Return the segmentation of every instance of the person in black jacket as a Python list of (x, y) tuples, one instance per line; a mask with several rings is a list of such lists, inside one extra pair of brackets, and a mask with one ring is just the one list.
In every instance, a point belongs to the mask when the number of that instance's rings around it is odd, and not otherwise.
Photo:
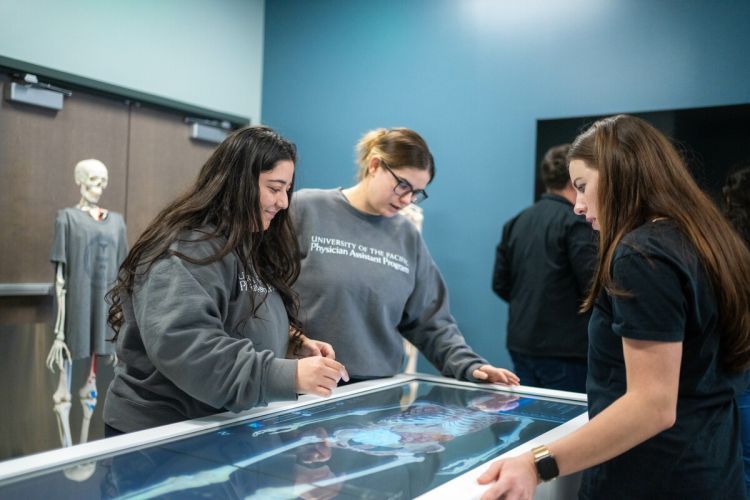
[(492, 286), (495, 293), (509, 304), (509, 316), (507, 328), (507, 346), (513, 361), (515, 371), (525, 385), (562, 390), (585, 392), (587, 368), (587, 326), (590, 314), (579, 314), (578, 310), (592, 278), (597, 252), (594, 233), (583, 217), (574, 214), (573, 207), (576, 196), (569, 177), (566, 160), (569, 144), (554, 147), (547, 151), (541, 165), (541, 173), (546, 189), (540, 200), (517, 215), (504, 225), (501, 242), (497, 247)]

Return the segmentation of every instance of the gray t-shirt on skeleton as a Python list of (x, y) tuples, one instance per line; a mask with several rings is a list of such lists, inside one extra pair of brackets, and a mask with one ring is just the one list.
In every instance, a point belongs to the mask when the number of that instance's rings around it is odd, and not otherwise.
[(487, 362), (467, 345), (450, 312), (446, 285), (417, 229), (403, 216), (386, 217), (366, 214), (351, 206), (340, 190), (303, 189), (294, 194), (291, 210), (301, 249), (301, 273), (294, 287), (300, 296), (300, 316), (307, 336), (331, 343), (335, 349), (337, 360), (343, 363), (352, 377), (361, 378), (392, 376), (400, 371), (404, 356), (402, 336), (414, 344), (443, 375), (475, 381), (471, 376), (472, 371)]
[(54, 240), (49, 260), (54, 264), (63, 264), (66, 293), (65, 302), (65, 341), (70, 350), (73, 361), (95, 355), (110, 355), (114, 353), (114, 344), (108, 341), (115, 334), (106, 324), (108, 309), (104, 296), (115, 282), (119, 266), (127, 254), (127, 243), (124, 219), (119, 213), (109, 212), (106, 218), (99, 221), (92, 218), (88, 213), (76, 208), (67, 208), (57, 211)]

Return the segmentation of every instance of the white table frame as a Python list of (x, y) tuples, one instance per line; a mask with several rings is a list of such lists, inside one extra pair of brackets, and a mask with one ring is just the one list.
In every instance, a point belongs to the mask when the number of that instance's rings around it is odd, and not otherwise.
[[(580, 403), (587, 402), (584, 394), (522, 386), (512, 387), (494, 384), (481, 384), (459, 381), (447, 378), (417, 373), (413, 374), (401, 374), (390, 378), (361, 382), (336, 388), (331, 397), (302, 396), (295, 402), (277, 402), (265, 407), (238, 413), (229, 412), (127, 434), (36, 454), (0, 463), (0, 486), (34, 475), (75, 463), (89, 461), (143, 447), (181, 439), (249, 419), (298, 408), (334, 399), (347, 399), (363, 393), (413, 381), (422, 381), (522, 395), (548, 397)], [(486, 488), (477, 484), (475, 479), (486, 469), (488, 464), (483, 464), (422, 495), (419, 499), (456, 498), (478, 498)], [(587, 423), (586, 413), (510, 450), (497, 458), (514, 456), (527, 451), (537, 445), (547, 443), (567, 434)], [(579, 477), (560, 479), (540, 486), (535, 499), (565, 499), (576, 492)]]

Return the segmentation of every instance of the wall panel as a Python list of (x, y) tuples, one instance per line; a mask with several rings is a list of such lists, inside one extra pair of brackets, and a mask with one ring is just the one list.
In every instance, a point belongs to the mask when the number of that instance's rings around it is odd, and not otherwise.
[(189, 136), (189, 127), (179, 115), (146, 108), (133, 108), (132, 113), (129, 149), (129, 171), (126, 221), (128, 225), (128, 239), (132, 245), (148, 224), (169, 202), (192, 184), (201, 167), (215, 148), (214, 144), (191, 140)]
[[(125, 205), (128, 117), (128, 108), (125, 104), (77, 92), (65, 99), (64, 108), (57, 112), (0, 99), (0, 224), (3, 236), (0, 240), (0, 283), (53, 281), (48, 258), (53, 236), (55, 213), (61, 208), (73, 206), (80, 200), (79, 188), (74, 183), (74, 166), (79, 160), (96, 157), (108, 166), (110, 182), (101, 199), (101, 206), (123, 213)], [(9, 81), (5, 75), (0, 75), (0, 86), (5, 87)]]

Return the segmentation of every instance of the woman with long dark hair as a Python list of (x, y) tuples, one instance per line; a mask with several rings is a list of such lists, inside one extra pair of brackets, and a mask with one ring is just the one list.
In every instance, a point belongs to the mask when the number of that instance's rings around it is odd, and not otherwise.
[(570, 176), (577, 193), (575, 212), (585, 216), (599, 234), (598, 266), (583, 309), (593, 311), (589, 326), (589, 372), (587, 387), (590, 422), (569, 435), (512, 459), (497, 461), (479, 478), (480, 484), (494, 483), (482, 498), (531, 498), (538, 482), (585, 469), (579, 497), (617, 499), (745, 498), (739, 436), (739, 418), (735, 395), (744, 388), (744, 372), (750, 365), (750, 253), (713, 202), (698, 188), (674, 147), (665, 136), (640, 118), (622, 115), (598, 121), (575, 140), (568, 154)]
[(330, 344), (308, 340), (301, 332), (297, 314), (298, 300), (292, 286), (299, 273), (299, 249), (287, 209), (291, 201), (297, 148), (268, 127), (255, 126), (233, 132), (204, 164), (193, 187), (168, 205), (148, 226), (121, 266), (116, 284), (110, 292), (109, 322), (116, 333), (118, 364), (106, 398), (104, 418), (108, 435), (142, 429), (229, 410), (240, 411), (275, 400), (294, 399), (298, 393), (329, 394), (341, 377), (348, 378), (342, 365), (336, 361)]

